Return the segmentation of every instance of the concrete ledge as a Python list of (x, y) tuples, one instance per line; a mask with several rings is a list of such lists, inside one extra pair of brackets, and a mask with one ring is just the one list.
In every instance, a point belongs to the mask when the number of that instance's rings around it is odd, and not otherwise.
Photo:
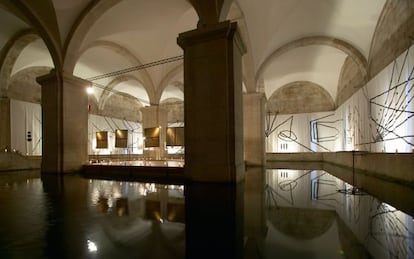
[(40, 169), (41, 163), (41, 157), (37, 156), (34, 157), (24, 156), (18, 153), (12, 152), (1, 152), (0, 155), (0, 171), (6, 171), (23, 170)]

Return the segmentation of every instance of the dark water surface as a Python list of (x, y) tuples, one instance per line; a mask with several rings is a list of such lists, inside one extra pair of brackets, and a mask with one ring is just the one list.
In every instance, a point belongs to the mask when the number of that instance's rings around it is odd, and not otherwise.
[[(0, 172), (0, 258), (414, 258), (413, 218), (394, 207), (360, 191), (353, 191), (351, 186), (323, 171), (315, 170), (273, 170), (251, 169), (246, 172), (245, 182), (235, 185), (202, 184), (168, 185), (150, 183), (113, 181), (86, 179), (76, 175), (62, 177), (40, 176), (40, 172)], [(404, 205), (404, 195), (412, 194), (404, 190), (397, 203)], [(375, 185), (384, 188), (383, 194), (387, 193), (385, 185)]]

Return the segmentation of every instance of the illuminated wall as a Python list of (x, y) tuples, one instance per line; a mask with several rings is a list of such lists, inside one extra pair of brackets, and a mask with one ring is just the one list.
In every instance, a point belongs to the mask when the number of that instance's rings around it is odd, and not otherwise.
[[(114, 154), (143, 154), (143, 136), (141, 123), (128, 121), (114, 118), (89, 114), (88, 132), (89, 136), (88, 149), (89, 154), (101, 155)], [(107, 148), (97, 148), (97, 133), (106, 131), (107, 137)]]
[(42, 133), (41, 122), (41, 108), (39, 104), (32, 103), (15, 100), (12, 99), (10, 103), (11, 123), (11, 148), (25, 155), (42, 155), (42, 146), (41, 137)]
[(414, 145), (414, 106), (413, 102), (414, 94), (414, 47), (411, 47), (390, 64), (350, 98), (334, 111), (321, 113), (282, 115), (277, 116), (271, 115), (266, 116), (266, 129), (269, 134), (266, 140), (267, 152), (324, 152), (348, 150), (361, 150), (373, 152), (412, 152)]

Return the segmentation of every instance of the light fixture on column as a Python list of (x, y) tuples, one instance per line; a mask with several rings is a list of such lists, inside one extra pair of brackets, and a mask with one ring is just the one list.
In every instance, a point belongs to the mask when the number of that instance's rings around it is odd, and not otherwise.
[(87, 94), (90, 95), (94, 93), (94, 90), (92, 86), (88, 86), (86, 89)]

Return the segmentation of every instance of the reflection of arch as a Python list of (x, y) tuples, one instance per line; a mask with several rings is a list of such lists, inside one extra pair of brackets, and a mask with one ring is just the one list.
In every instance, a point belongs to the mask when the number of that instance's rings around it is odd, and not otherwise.
[(283, 54), (292, 50), (296, 48), (314, 45), (323, 45), (332, 47), (340, 50), (349, 56), (354, 60), (362, 74), (364, 78), (366, 78), (367, 72), (367, 61), (363, 54), (352, 45), (342, 40), (330, 37), (324, 36), (313, 36), (309, 37), (305, 37), (300, 39), (295, 40), (284, 45), (277, 49), (265, 59), (263, 63), (260, 66), (256, 74), (256, 78), (260, 78), (263, 74), (267, 67), (277, 58)]
[[(127, 59), (132, 65), (137, 66), (143, 65), (141, 61), (136, 57), (130, 51), (123, 47), (115, 43), (107, 41), (99, 40), (100, 41), (95, 41), (91, 43), (85, 48), (83, 49), (79, 55), (79, 58), (88, 50), (95, 47), (99, 48), (99, 47), (108, 49), (113, 52), (118, 54)], [(142, 76), (143, 80), (142, 84), (146, 90), (150, 100), (150, 103), (154, 97), (154, 86), (151, 78), (147, 70), (145, 68), (138, 71)]]
[(99, 99), (98, 108), (101, 110), (103, 110), (105, 106), (106, 101), (107, 101), (111, 94), (111, 91), (119, 84), (123, 82), (130, 81), (136, 81), (142, 84), (142, 82), (136, 77), (132, 75), (122, 75), (114, 79), (104, 88), (102, 93)]
[(277, 230), (290, 237), (301, 240), (307, 240), (314, 239), (321, 236), (330, 229), (335, 221), (336, 215), (335, 211), (316, 209), (311, 209), (287, 207), (279, 207), (272, 209), (269, 213), (269, 219), (271, 223)]
[(31, 30), (23, 30), (18, 33), (11, 39), (7, 43), (2, 52), (5, 56), (0, 57), (0, 95), (5, 95), (7, 92), (8, 86), (10, 79), (13, 67), (19, 56), (22, 51), (31, 43), (40, 38), (40, 37)]
[(297, 81), (285, 85), (281, 87), (272, 94), (268, 101), (268, 110), (271, 112), (275, 112), (281, 114), (308, 113), (326, 111), (330, 111), (335, 109), (335, 104), (329, 93), (321, 86), (315, 83), (307, 81)]

